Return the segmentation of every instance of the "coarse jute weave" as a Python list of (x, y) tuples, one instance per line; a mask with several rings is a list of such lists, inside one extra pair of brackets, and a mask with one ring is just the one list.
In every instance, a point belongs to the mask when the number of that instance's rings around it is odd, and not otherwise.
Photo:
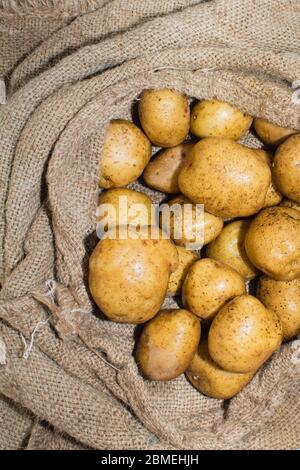
[[(17, 2), (0, 2), (0, 73), (7, 80), (8, 102), (0, 107), (0, 281), (0, 337), (5, 345), (5, 361), (0, 366), (0, 446), (14, 448), (85, 449), (288, 449), (300, 447), (300, 343), (298, 339), (284, 344), (281, 348), (237, 397), (226, 403), (205, 397), (196, 391), (183, 376), (169, 383), (150, 382), (141, 378), (132, 355), (135, 330), (133, 326), (107, 322), (91, 302), (86, 279), (88, 258), (97, 240), (95, 235), (98, 173), (101, 148), (106, 127), (112, 118), (131, 118), (135, 115), (137, 99), (144, 88), (173, 87), (196, 99), (211, 98), (226, 100), (252, 115), (267, 118), (281, 125), (300, 129), (300, 105), (292, 85), (300, 76), (300, 3), (296, 0), (214, 0), (210, 1), (188, 0), (123, 0), (79, 2), (83, 9), (77, 17), (74, 0), (65, 15), (56, 17), (48, 12), (53, 2), (42, 2), (47, 11), (20, 10)], [(157, 200), (160, 196), (137, 183), (137, 187)], [(258, 147), (257, 139), (249, 133), (245, 143)], [(18, 36), (17, 48), (12, 45)]]

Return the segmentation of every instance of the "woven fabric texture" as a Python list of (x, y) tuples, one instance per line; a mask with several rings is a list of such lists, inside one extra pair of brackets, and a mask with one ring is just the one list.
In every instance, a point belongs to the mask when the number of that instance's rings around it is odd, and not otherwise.
[[(214, 0), (210, 1), (188, 0), (112, 0), (74, 18), (47, 19), (30, 15), (19, 16), (0, 10), (0, 27), (18, 28), (22, 24), (15, 56), (12, 39), (5, 35), (0, 50), (1, 75), (6, 78), (8, 97), (6, 104), (0, 106), (0, 335), (6, 346), (6, 363), (0, 366), (0, 441), (11, 448), (170, 449), (289, 449), (299, 446), (300, 424), (300, 340), (295, 340), (284, 344), (241, 393), (227, 403), (205, 397), (196, 391), (183, 376), (169, 383), (150, 382), (142, 378), (132, 357), (135, 327), (106, 321), (90, 300), (87, 282), (87, 260), (96, 242), (95, 231), (99, 165), (104, 134), (109, 121), (114, 118), (133, 118), (140, 93), (146, 88), (173, 87), (196, 99), (215, 98), (227, 101), (254, 116), (267, 118), (281, 125), (300, 129), (300, 105), (294, 97), (293, 81), (300, 79), (300, 6), (298, 0)], [(71, 338), (58, 334), (50, 319), (67, 311), (76, 324), (75, 333)], [(133, 185), (157, 201), (160, 196), (138, 182)], [(257, 140), (250, 132), (244, 141), (249, 145), (260, 146)], [(36, 330), (30, 354), (25, 355), (34, 329)]]

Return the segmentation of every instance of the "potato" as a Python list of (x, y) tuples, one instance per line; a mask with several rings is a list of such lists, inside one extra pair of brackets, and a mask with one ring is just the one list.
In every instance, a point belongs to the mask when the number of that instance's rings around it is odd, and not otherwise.
[(177, 250), (179, 259), (179, 263), (177, 268), (171, 275), (169, 279), (168, 292), (169, 295), (178, 295), (181, 291), (182, 286), (187, 273), (192, 264), (199, 258), (196, 252), (188, 250), (182, 247), (177, 246)]
[(240, 139), (248, 130), (250, 128), (253, 118), (226, 102), (215, 100), (204, 100), (197, 103), (192, 110), (191, 115), (191, 120), (190, 129), (193, 134), (199, 137), (215, 137), (228, 138), (236, 140)]
[(263, 208), (276, 206), (277, 205), (281, 202), (282, 198), (282, 196), (278, 189), (276, 187), (273, 181), (272, 181), (267, 191), (267, 192), (264, 205)]
[(227, 371), (218, 366), (218, 364), (213, 361), (209, 354), (207, 340), (201, 340), (197, 351), (186, 372), (187, 377), (194, 387), (202, 393), (210, 397), (220, 399), (230, 399), (243, 389), (250, 381), (253, 377), (255, 372), (242, 373), (230, 372)]
[(196, 351), (200, 340), (201, 330), (200, 322), (193, 314), (186, 310), (182, 309), (176, 310), (164, 310), (146, 324), (138, 341), (136, 352), (136, 360), (143, 374), (149, 379), (165, 381), (171, 380), (182, 374), (188, 367)]
[(246, 289), (244, 279), (234, 270), (230, 267), (220, 262), (207, 258), (195, 262), (189, 270), (185, 279), (182, 290), (182, 298), (184, 306), (202, 319), (212, 319), (221, 307), (227, 302), (237, 296), (245, 293)]
[(156, 220), (155, 209), (150, 198), (144, 194), (134, 190), (125, 188), (114, 188), (101, 193), (99, 199), (99, 213), (98, 218), (99, 226), (104, 228), (107, 222), (110, 227), (121, 225), (127, 225), (131, 224), (135, 226), (152, 225), (156, 225)]
[(187, 142), (177, 146), (160, 151), (159, 154), (150, 161), (144, 171), (143, 176), (145, 182), (149, 187), (162, 192), (171, 194), (179, 192), (178, 179), (178, 175), (186, 156), (193, 146), (194, 142)]
[(181, 208), (190, 203), (192, 209), (191, 220), (188, 214), (182, 212), (181, 223), (179, 226), (180, 220), (174, 216), (174, 211), (171, 211), (170, 216), (170, 226), (168, 224), (168, 218), (165, 218), (162, 213), (161, 220), (161, 226), (167, 233), (169, 226), (170, 228), (170, 235), (177, 245), (184, 246), (191, 244), (199, 245), (199, 247), (195, 247), (195, 249), (200, 249), (202, 245), (207, 244), (219, 235), (223, 227), (223, 220), (207, 212), (204, 212), (203, 217), (197, 217), (197, 210), (195, 205), (185, 197), (180, 195), (174, 198), (166, 204), (175, 210), (177, 205)]
[(256, 118), (254, 121), (254, 127), (257, 134), (262, 141), (267, 145), (276, 146), (280, 144), (288, 137), (296, 132), (290, 128), (285, 128), (277, 125), (267, 120), (260, 118)]
[(123, 120), (113, 120), (108, 127), (105, 136), (100, 164), (99, 187), (106, 189), (125, 186), (134, 181), (139, 177), (150, 160), (151, 154), (151, 145), (148, 139), (145, 135), (136, 125), (129, 121)]
[(244, 242), (245, 236), (250, 223), (250, 220), (238, 220), (228, 223), (223, 229), (216, 239), (214, 240), (208, 245), (206, 253), (208, 257), (220, 262), (222, 262), (234, 269), (246, 280), (252, 280), (257, 274), (257, 270), (248, 258), (245, 251)]
[(152, 89), (146, 90), (142, 93), (138, 108), (140, 121), (144, 131), (152, 143), (161, 147), (171, 147), (176, 146), (185, 140), (189, 131), (190, 113), (188, 100), (184, 95), (173, 89), (164, 88), (156, 90)]
[(300, 211), (300, 204), (297, 204), (297, 203), (286, 198), (284, 198), (281, 203), (280, 206), (292, 208), (296, 210)]
[[(268, 188), (263, 208), (264, 207), (269, 207), (277, 205), (282, 201), (282, 195), (277, 188), (272, 178), (269, 188)], [(271, 153), (265, 150), (262, 149), (258, 149), (256, 150), (258, 154), (269, 166), (271, 169), (272, 163), (272, 157)]]
[(273, 311), (266, 309), (260, 301), (251, 295), (241, 295), (225, 305), (218, 313), (215, 317), (211, 325), (208, 336), (208, 345), (209, 353), (212, 358), (220, 367), (231, 372), (246, 373), (257, 370), (273, 353), (280, 346), (282, 339), (282, 328), (281, 323), (278, 317)]
[(258, 297), (265, 306), (275, 312), (278, 316), (280, 318), (283, 330), (283, 338), (287, 340), (297, 335), (300, 331), (300, 279), (297, 279), (289, 281), (277, 281), (265, 276), (260, 279), (258, 293)]
[(300, 276), (300, 213), (294, 209), (278, 206), (265, 209), (256, 216), (251, 223), (245, 237), (245, 247), (247, 255), (251, 262), (259, 269), (269, 276), (277, 280), (291, 280)]
[(178, 268), (178, 255), (175, 245), (168, 239), (162, 239), (162, 232), (151, 226), (152, 231), (150, 235), (150, 227), (142, 227), (138, 234), (130, 227), (123, 227), (125, 234), (118, 230), (115, 239), (109, 237), (114, 235), (109, 232), (96, 246), (89, 260), (89, 285), (92, 296), (98, 306), (107, 317), (114, 321), (126, 323), (142, 323), (150, 319), (158, 312), (166, 295), (170, 274)]
[(271, 181), (271, 172), (269, 167), (255, 151), (229, 139), (206, 138), (195, 144), (187, 157), (179, 175), (178, 181), (181, 192), (194, 203), (201, 203), (205, 205), (205, 210), (212, 214), (223, 218), (249, 216), (257, 212), (263, 207), (269, 185)]
[(275, 183), (280, 191), (288, 198), (296, 202), (300, 203), (300, 134), (296, 134), (288, 138), (284, 143), (280, 145), (275, 154), (273, 165), (273, 176)]

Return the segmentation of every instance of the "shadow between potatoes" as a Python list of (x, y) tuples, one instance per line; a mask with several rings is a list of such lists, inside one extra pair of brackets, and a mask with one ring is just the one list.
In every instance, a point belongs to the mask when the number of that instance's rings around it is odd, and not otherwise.
[(86, 287), (87, 294), (91, 302), (94, 307), (92, 313), (94, 315), (104, 321), (108, 321), (108, 319), (102, 312), (95, 303), (92, 296), (90, 292), (88, 279), (89, 271), (89, 259), (93, 250), (97, 244), (99, 240), (95, 231), (86, 237), (84, 241), (85, 253), (84, 258), (83, 256), (82, 263), (83, 281)]
[(132, 120), (135, 125), (142, 129), (141, 123), (140, 122), (138, 109), (139, 105), (140, 96), (138, 96), (132, 103), (130, 111)]
[(248, 284), (248, 294), (253, 296), (257, 296), (258, 287), (259, 281), (259, 277), (255, 277), (255, 278), (249, 281)]

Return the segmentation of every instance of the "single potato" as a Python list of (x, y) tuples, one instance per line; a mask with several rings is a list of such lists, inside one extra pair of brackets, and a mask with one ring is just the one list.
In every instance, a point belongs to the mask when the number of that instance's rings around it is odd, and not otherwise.
[(151, 154), (151, 146), (150, 142), (143, 132), (132, 122), (124, 120), (113, 120), (108, 127), (105, 136), (100, 164), (99, 187), (106, 189), (125, 186), (134, 181), (139, 177), (150, 160)]
[(181, 192), (194, 203), (201, 203), (205, 205), (205, 210), (212, 214), (224, 218), (249, 216), (259, 211), (264, 205), (266, 196), (271, 180), (271, 172), (268, 164), (259, 156), (255, 150), (246, 147), (230, 139), (206, 138), (195, 144), (187, 157), (179, 175), (178, 181)]
[(229, 266), (217, 261), (207, 258), (195, 262), (189, 270), (185, 279), (182, 290), (182, 298), (184, 306), (202, 319), (212, 319), (224, 304), (235, 297), (240, 295), (246, 293), (246, 289), (244, 280), (240, 274)]
[(265, 209), (256, 216), (251, 223), (245, 237), (245, 247), (247, 255), (251, 262), (259, 269), (269, 276), (277, 280), (291, 280), (300, 276), (300, 214), (297, 210), (286, 207), (277, 206)]
[(250, 280), (256, 277), (258, 272), (254, 265), (250, 261), (245, 251), (244, 242), (246, 233), (249, 227), (250, 221), (246, 219), (241, 220), (236, 220), (227, 224), (215, 240), (214, 240), (208, 245), (206, 253), (208, 257), (220, 262), (222, 262), (234, 269), (246, 280)]
[(251, 125), (253, 118), (228, 103), (217, 100), (204, 100), (197, 103), (192, 110), (191, 115), (191, 120), (190, 129), (193, 134), (199, 137), (216, 137), (227, 138), (235, 140), (239, 139), (247, 132)]
[(296, 132), (296, 131), (290, 128), (285, 128), (277, 125), (267, 120), (260, 118), (256, 118), (254, 121), (254, 127), (257, 134), (262, 141), (266, 144), (272, 146), (277, 146), (282, 143), (285, 139)]
[[(282, 195), (277, 188), (273, 180), (274, 179), (272, 179), (266, 194), (265, 202), (263, 207), (270, 207), (278, 205), (282, 200)], [(272, 154), (268, 151), (262, 149), (258, 149), (256, 150), (259, 156), (268, 164), (271, 169), (272, 166)]]
[(296, 202), (300, 203), (300, 134), (296, 134), (288, 138), (285, 142), (280, 145), (275, 154), (273, 165), (273, 176), (275, 183), (280, 191), (288, 198)]
[(208, 336), (208, 345), (209, 353), (212, 358), (220, 367), (231, 372), (246, 373), (256, 371), (279, 347), (282, 341), (282, 328), (280, 320), (274, 312), (265, 308), (263, 304), (257, 299), (250, 295), (241, 295), (225, 305), (218, 313), (215, 317), (211, 325)]
[(280, 206), (292, 208), (296, 210), (300, 211), (300, 204), (297, 203), (286, 198), (284, 198), (281, 203)]
[(142, 93), (138, 108), (140, 121), (144, 131), (152, 143), (161, 147), (170, 147), (177, 146), (185, 140), (189, 132), (190, 112), (188, 99), (184, 95), (173, 89), (164, 88), (156, 90), (152, 89), (146, 90)]
[[(223, 227), (223, 221), (221, 218), (207, 212), (198, 212), (196, 206), (185, 197), (180, 195), (174, 198), (166, 204), (171, 208), (170, 217), (166, 216), (163, 210), (161, 214), (161, 227), (167, 232), (170, 227), (170, 236), (178, 246), (194, 245), (197, 250), (211, 241), (218, 236)], [(184, 208), (189, 205), (191, 208), (191, 214), (187, 213)], [(176, 212), (177, 208), (178, 208), (180, 216), (178, 216)]]
[(174, 147), (161, 150), (156, 157), (153, 158), (148, 164), (144, 171), (143, 176), (146, 185), (154, 189), (165, 193), (172, 194), (179, 193), (178, 178), (179, 173), (186, 156), (193, 146), (195, 144), (191, 142), (187, 142)]
[(300, 279), (297, 279), (289, 281), (277, 281), (265, 276), (260, 279), (258, 293), (258, 297), (265, 306), (275, 312), (281, 320), (283, 331), (283, 338), (286, 340), (290, 339), (295, 336), (300, 332)]
[(213, 398), (225, 400), (232, 398), (246, 386), (254, 376), (255, 372), (242, 373), (230, 372), (227, 371), (218, 366), (218, 364), (213, 361), (209, 354), (207, 340), (201, 340), (197, 351), (186, 372), (186, 376), (195, 388), (205, 395)]
[(132, 225), (137, 226), (155, 225), (156, 223), (155, 209), (150, 198), (146, 195), (140, 192), (126, 188), (116, 188), (101, 192), (98, 202), (99, 203), (97, 213), (98, 227), (103, 231), (106, 226), (109, 228), (120, 225)]
[(179, 263), (177, 268), (171, 275), (169, 279), (168, 292), (169, 295), (176, 295), (180, 294), (183, 283), (188, 271), (191, 266), (198, 258), (198, 256), (196, 252), (188, 250), (182, 247), (177, 246), (178, 255), (179, 259)]
[(208, 246), (206, 252), (208, 257), (226, 264), (237, 271), (246, 281), (253, 279), (257, 276), (258, 272), (247, 256), (244, 245), (246, 233), (250, 224), (250, 220), (245, 219), (241, 220), (234, 220), (233, 222), (229, 222), (223, 229), (221, 233)]
[[(89, 285), (92, 296), (101, 311), (111, 320), (124, 323), (142, 323), (153, 317), (159, 310), (164, 300), (167, 291), (170, 274), (176, 270), (178, 265), (178, 255), (175, 245), (168, 239), (163, 239), (161, 230), (154, 227), (142, 227), (138, 233), (130, 227), (120, 227), (115, 238), (113, 233), (108, 232), (105, 237), (97, 244), (89, 260)], [(121, 228), (125, 229), (122, 234)]]
[(148, 378), (152, 380), (168, 381), (173, 379), (184, 373), (191, 361), (196, 351), (200, 340), (201, 330), (200, 322), (193, 314), (186, 310), (182, 309), (176, 310), (164, 310), (146, 324), (138, 341), (136, 352), (136, 360), (143, 374)]

